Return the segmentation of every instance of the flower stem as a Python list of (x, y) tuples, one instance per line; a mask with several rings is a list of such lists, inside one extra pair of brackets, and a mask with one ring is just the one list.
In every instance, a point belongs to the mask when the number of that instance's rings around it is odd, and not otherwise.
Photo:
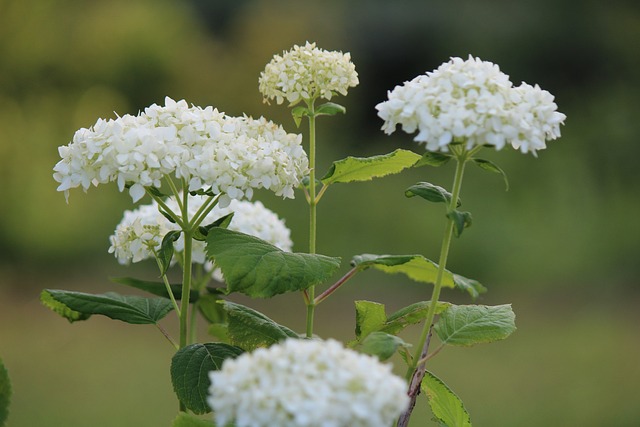
[[(316, 207), (317, 203), (316, 194), (316, 179), (315, 162), (316, 152), (315, 129), (315, 120), (314, 105), (311, 101), (308, 105), (310, 111), (309, 118), (309, 165), (310, 169), (309, 184), (309, 205), (310, 209), (309, 234), (309, 254), (316, 254), (316, 242), (317, 224)], [(306, 294), (308, 299), (307, 308), (306, 335), (309, 339), (313, 336), (315, 303), (315, 286), (311, 286), (307, 290)]]
[[(412, 403), (406, 413), (402, 415), (398, 423), (398, 427), (403, 427), (407, 425), (412, 409), (415, 404), (415, 400), (420, 389), (419, 385), (424, 377), (427, 353), (436, 310), (441, 288), (454, 229), (454, 222), (453, 218), (449, 218), (446, 224), (440, 252), (437, 275), (425, 321), (416, 350), (416, 352), (409, 368), (406, 376), (411, 385), (409, 392), (409, 396)], [(465, 165), (471, 154), (463, 147), (456, 149), (458, 147), (451, 147), (456, 160), (456, 166), (451, 199), (448, 208), (448, 212), (452, 211), (456, 209), (461, 189)]]

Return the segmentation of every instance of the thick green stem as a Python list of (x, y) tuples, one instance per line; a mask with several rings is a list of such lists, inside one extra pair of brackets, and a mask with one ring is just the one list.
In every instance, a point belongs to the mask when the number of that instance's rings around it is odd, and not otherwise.
[[(317, 206), (315, 159), (316, 144), (315, 137), (315, 119), (313, 102), (309, 104), (310, 113), (309, 118), (309, 165), (310, 169), (309, 184), (309, 204), (310, 210), (309, 233), (309, 253), (316, 254), (316, 241), (317, 225), (316, 206)], [(307, 310), (306, 335), (310, 339), (313, 334), (314, 323), (315, 299), (315, 287), (312, 286), (307, 289), (307, 299), (308, 297)]]
[(184, 232), (183, 270), (181, 305), (180, 316), (180, 349), (188, 345), (189, 337), (188, 332), (189, 304), (189, 299), (191, 286), (192, 272), (192, 248), (193, 236), (191, 230)]

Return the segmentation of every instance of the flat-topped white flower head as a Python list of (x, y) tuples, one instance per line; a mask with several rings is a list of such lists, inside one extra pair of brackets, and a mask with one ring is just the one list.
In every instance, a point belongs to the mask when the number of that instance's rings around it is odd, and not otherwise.
[(232, 421), (236, 427), (326, 427), (389, 427), (408, 405), (405, 381), (391, 373), (391, 366), (381, 363), (377, 358), (344, 348), (341, 343), (334, 340), (325, 341), (289, 339), (271, 347), (258, 349), (251, 353), (245, 353), (234, 359), (225, 360), (220, 370), (210, 372), (211, 386), (208, 402), (213, 410), (217, 425), (225, 426)]
[(464, 143), (468, 149), (475, 146), (490, 145), (500, 150), (508, 143), (524, 152), (533, 152), (546, 147), (546, 141), (560, 137), (560, 127), (566, 116), (558, 112), (553, 96), (537, 86), (533, 87), (524, 83), (518, 87), (514, 87), (506, 74), (502, 73), (497, 65), (471, 56), (466, 60), (454, 57), (436, 70), (417, 77), (388, 93), (388, 100), (377, 105), (378, 114), (384, 121), (382, 129), (388, 134), (393, 133), (399, 123), (406, 133), (418, 132), (414, 140), (425, 144), (428, 151), (447, 151), (451, 143)]
[(133, 200), (137, 202), (145, 193), (145, 187), (160, 187), (163, 177), (185, 178), (191, 191), (211, 187), (215, 193), (223, 193), (221, 204), (228, 204), (231, 199), (251, 198), (254, 188), (264, 188), (284, 197), (293, 197), (293, 190), (307, 173), (308, 159), (301, 145), (302, 135), (288, 133), (281, 127), (263, 118), (231, 117), (211, 107), (189, 107), (184, 100), (176, 102), (166, 97), (165, 106), (152, 105), (137, 116), (127, 115), (109, 120), (99, 119), (92, 128), (78, 130), (70, 144), (58, 148), (62, 159), (54, 166), (54, 179), (60, 183), (57, 191), (64, 191), (66, 197), (71, 188), (82, 187), (85, 191), (92, 185), (116, 182), (121, 192), (127, 186)]
[[(141, 205), (137, 209), (125, 211), (123, 218), (110, 238), (110, 244), (109, 253), (113, 253), (121, 264), (134, 263), (154, 257), (154, 252), (159, 250), (164, 237), (169, 231), (180, 230), (179, 226), (171, 222), (159, 211), (157, 203), (153, 203), (146, 205)], [(290, 231), (286, 226), (284, 221), (260, 202), (241, 201), (234, 199), (229, 206), (223, 208), (218, 205), (211, 210), (203, 220), (203, 225), (210, 224), (230, 213), (235, 213), (228, 227), (232, 230), (242, 232), (262, 239), (285, 251), (291, 251), (293, 244), (290, 237)], [(192, 262), (198, 264), (204, 264), (216, 280), (223, 281), (222, 275), (206, 258), (205, 242), (199, 241), (194, 241), (192, 251)], [(206, 197), (200, 196), (190, 196), (188, 205), (189, 217), (192, 218), (205, 201)], [(181, 236), (174, 244), (175, 249), (179, 252), (184, 249), (184, 236)], [(166, 202), (167, 206), (175, 212), (179, 211), (175, 200), (171, 199)]]
[(259, 90), (263, 94), (265, 102), (274, 98), (279, 105), (286, 99), (292, 106), (304, 100), (308, 101), (320, 98), (330, 100), (335, 93), (346, 95), (349, 88), (357, 86), (359, 82), (355, 66), (351, 61), (350, 54), (336, 51), (329, 51), (317, 48), (315, 44), (307, 42), (304, 46), (295, 45), (292, 50), (285, 52), (281, 55), (276, 55), (266, 66), (259, 78)]

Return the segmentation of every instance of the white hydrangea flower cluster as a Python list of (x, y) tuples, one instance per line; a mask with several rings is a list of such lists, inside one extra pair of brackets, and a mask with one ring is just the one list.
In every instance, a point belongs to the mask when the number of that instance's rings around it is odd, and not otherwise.
[(336, 51), (328, 51), (317, 48), (315, 43), (307, 43), (303, 47), (295, 45), (291, 51), (284, 52), (282, 56), (276, 55), (266, 66), (259, 78), (259, 89), (266, 101), (275, 98), (278, 104), (282, 104), (285, 98), (292, 106), (303, 100), (312, 100), (319, 97), (330, 100), (335, 93), (346, 95), (349, 88), (357, 86), (359, 82), (355, 66), (351, 61), (350, 53), (344, 53)]
[[(117, 226), (115, 232), (110, 238), (110, 244), (109, 253), (113, 253), (121, 264), (134, 263), (154, 257), (154, 252), (160, 249), (162, 240), (167, 232), (180, 229), (178, 225), (172, 223), (159, 212), (157, 202), (152, 204), (142, 205), (136, 209), (126, 211), (122, 220)], [(260, 202), (239, 201), (234, 199), (229, 206), (223, 208), (218, 205), (202, 220), (204, 225), (209, 224), (234, 211), (234, 216), (228, 228), (232, 230), (255, 236), (272, 244), (285, 251), (292, 251), (293, 242), (290, 237), (290, 231), (286, 226), (284, 221)], [(208, 271), (212, 272), (213, 277), (219, 281), (223, 280), (221, 273), (206, 257), (206, 242), (194, 241), (192, 251), (192, 261), (197, 264), (204, 264)], [(207, 199), (201, 196), (191, 196), (189, 200), (188, 211), (191, 218)], [(184, 235), (173, 244), (176, 250), (181, 252), (184, 248)], [(166, 202), (168, 207), (177, 212), (177, 203), (171, 199)]]
[(381, 363), (377, 358), (344, 348), (337, 340), (325, 341), (288, 339), (268, 348), (263, 348), (224, 361), (221, 370), (208, 373), (211, 380), (209, 404), (213, 410), (217, 425), (224, 426), (231, 422), (238, 427), (389, 427), (408, 405), (407, 386), (405, 381), (391, 372), (391, 366)]
[(459, 142), (465, 143), (468, 149), (475, 146), (490, 145), (500, 150), (508, 143), (524, 153), (546, 148), (546, 141), (560, 137), (560, 127), (566, 116), (558, 111), (551, 94), (537, 86), (531, 86), (525, 83), (515, 88), (506, 74), (502, 73), (497, 65), (470, 56), (466, 61), (459, 58), (453, 58), (436, 70), (417, 77), (388, 93), (388, 100), (377, 105), (378, 114), (385, 122), (382, 128), (387, 134), (393, 133), (399, 123), (407, 134), (419, 131), (413, 140), (425, 143), (427, 151), (448, 151), (448, 144)]
[(225, 193), (220, 202), (225, 205), (231, 199), (252, 198), (253, 188), (263, 188), (273, 191), (280, 196), (293, 198), (293, 190), (308, 172), (308, 159), (301, 145), (301, 135), (288, 133), (281, 127), (263, 118), (231, 117), (211, 107), (189, 107), (184, 100), (177, 102), (167, 97), (164, 106), (152, 105), (136, 116), (128, 115), (109, 120), (99, 119), (91, 129), (78, 129), (69, 145), (59, 147), (59, 153), (62, 158), (54, 167), (54, 179), (60, 183), (57, 191), (64, 191), (67, 198), (70, 188), (82, 187), (85, 191), (91, 186), (116, 181), (120, 191), (130, 185), (129, 192), (134, 202), (140, 199), (148, 186), (160, 187), (162, 179), (167, 175), (188, 180), (190, 191), (211, 187), (215, 193)]

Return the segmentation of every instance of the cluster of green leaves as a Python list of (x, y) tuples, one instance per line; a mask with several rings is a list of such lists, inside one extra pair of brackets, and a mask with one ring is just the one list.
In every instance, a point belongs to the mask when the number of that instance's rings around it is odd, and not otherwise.
[[(225, 278), (225, 288), (198, 286), (189, 293), (189, 301), (209, 324), (209, 332), (217, 341), (208, 343), (192, 343), (178, 349), (172, 360), (170, 372), (174, 390), (183, 407), (192, 413), (180, 413), (173, 423), (173, 427), (198, 427), (213, 424), (196, 417), (210, 411), (207, 401), (209, 383), (208, 372), (220, 368), (224, 360), (261, 347), (266, 347), (288, 338), (302, 338), (299, 334), (251, 308), (228, 300), (227, 296), (238, 293), (254, 298), (271, 298), (284, 293), (304, 291), (312, 286), (326, 284), (341, 268), (340, 258), (316, 254), (286, 252), (258, 238), (227, 229), (231, 216), (198, 229), (195, 238), (206, 241), (208, 257), (220, 268)], [(159, 322), (177, 306), (173, 301), (182, 299), (182, 285), (118, 277), (114, 282), (147, 292), (153, 296), (126, 296), (112, 292), (97, 294), (50, 289), (42, 291), (41, 300), (45, 305), (71, 322), (85, 320), (94, 315), (102, 315), (131, 324), (151, 324), (160, 327)], [(412, 346), (398, 336), (405, 328), (425, 321), (431, 301), (416, 302), (387, 316), (384, 304), (368, 301), (356, 301), (355, 339), (349, 344), (352, 348), (387, 360), (398, 352), (410, 367), (416, 365), (408, 350)], [(467, 346), (504, 339), (515, 330), (514, 315), (510, 306), (457, 305), (436, 301), (435, 311), (439, 316), (434, 329), (442, 345)], [(332, 184), (365, 181), (399, 172), (409, 167), (444, 164), (450, 159), (449, 155), (429, 153), (422, 156), (406, 150), (397, 150), (389, 154), (365, 158), (350, 157), (335, 162), (321, 180), (320, 196)], [(362, 254), (352, 257), (350, 271), (315, 299), (314, 304), (320, 303), (356, 274), (369, 270), (375, 270), (390, 274), (402, 274), (415, 281), (427, 284), (436, 283), (439, 268), (437, 264), (421, 255), (384, 255)], [(434, 416), (445, 425), (470, 425), (469, 417), (460, 400), (446, 385), (432, 374), (428, 372), (421, 385), (428, 397)], [(452, 197), (444, 188), (421, 181), (405, 191), (407, 197), (419, 197), (430, 202), (450, 204)], [(445, 270), (441, 278), (442, 286), (462, 290), (474, 299), (487, 290), (478, 282)], [(174, 255), (173, 245), (180, 233), (172, 231), (165, 236), (158, 254), (158, 263), (163, 278)], [(454, 219), (458, 236), (471, 224), (470, 213), (453, 210), (446, 215)], [(476, 162), (482, 168), (504, 174), (500, 169), (484, 161)], [(338, 108), (328, 105), (326, 114), (340, 112)], [(300, 118), (307, 114), (303, 107), (299, 107)]]

